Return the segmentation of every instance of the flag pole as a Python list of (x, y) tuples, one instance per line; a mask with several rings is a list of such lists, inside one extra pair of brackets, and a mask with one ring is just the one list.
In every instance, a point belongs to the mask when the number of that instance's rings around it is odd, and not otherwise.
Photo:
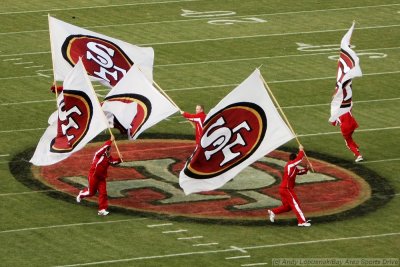
[[(173, 101), (157, 83), (157, 82), (153, 81), (155, 80), (153, 78), (152, 82), (160, 92), (161, 93), (177, 108), (178, 108), (181, 114), (183, 113), (183, 109), (182, 111), (179, 106)], [(194, 123), (190, 121), (190, 125), (191, 124), (194, 129), (195, 127)], [(144, 74), (144, 73), (140, 67), (138, 65), (138, 69)]]
[(48, 18), (49, 30), (50, 44), (52, 60), (53, 76), (53, 84), (55, 88), (56, 102), (57, 110), (58, 112), (58, 102), (57, 104), (58, 98), (57, 83), (56, 79), (55, 68), (54, 64), (55, 61), (53, 57), (54, 53), (53, 54), (54, 49), (52, 39), (52, 34), (50, 24), (50, 15), (48, 12)]
[(183, 112), (179, 107), (165, 92), (153, 79), (153, 83), (157, 88), (171, 103), (178, 108), (180, 112)]
[[(102, 111), (103, 117), (107, 125), (108, 130), (110, 134), (110, 136), (114, 137), (114, 144), (117, 151), (118, 155), (121, 160), (122, 163), (123, 161), (122, 156), (119, 150), (117, 143), (115, 139), (115, 137), (112, 132), (109, 126), (108, 120), (107, 119), (105, 115), (103, 109)], [(90, 81), (86, 72), (86, 70), (82, 61), (82, 64), (84, 68), (85, 72), (84, 75), (86, 80), (90, 86), (91, 89), (96, 99), (99, 106), (101, 107), (101, 105), (96, 93), (92, 85), (91, 81)], [(79, 60), (81, 60), (81, 57), (79, 57)]]
[[(183, 113), (183, 109), (182, 111), (177, 104), (171, 99), (159, 85), (153, 80), (153, 83), (157, 88), (171, 103), (178, 108), (181, 114)], [(191, 124), (193, 128), (195, 128), (195, 124), (194, 123), (190, 121), (190, 125)]]
[[(293, 133), (298, 144), (301, 145), (301, 144), (289, 121), (286, 116), (278, 102), (265, 80), (261, 74), (260, 72), (260, 76), (264, 84), (272, 98), (277, 106), (285, 121), (292, 133)], [(306, 151), (303, 151), (307, 161), (309, 164), (311, 168), (312, 172), (316, 172), (315, 171), (312, 164), (308, 158), (305, 152)]]

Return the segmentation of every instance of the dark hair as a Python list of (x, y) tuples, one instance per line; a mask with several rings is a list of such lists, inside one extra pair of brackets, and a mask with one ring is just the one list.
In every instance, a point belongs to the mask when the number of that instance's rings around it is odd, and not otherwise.
[(293, 160), (296, 159), (297, 155), (296, 153), (291, 153), (289, 156), (289, 160)]
[(195, 105), (198, 106), (203, 110), (204, 110), (204, 105), (200, 104)]

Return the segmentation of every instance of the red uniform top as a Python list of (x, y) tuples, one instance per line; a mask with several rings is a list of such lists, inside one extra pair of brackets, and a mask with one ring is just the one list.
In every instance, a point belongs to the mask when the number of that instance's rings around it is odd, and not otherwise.
[(200, 144), (201, 137), (203, 132), (203, 124), (206, 117), (206, 114), (203, 112), (201, 112), (197, 114), (192, 114), (185, 112), (182, 115), (187, 119), (191, 121), (195, 122), (196, 128), (196, 144)]
[(284, 169), (284, 173), (280, 187), (282, 189), (293, 189), (295, 185), (295, 181), (297, 173), (299, 175), (307, 174), (308, 170), (307, 168), (301, 169), (300, 170), (297, 166), (302, 160), (304, 156), (304, 152), (300, 151), (295, 159), (290, 161), (286, 164)]
[(344, 136), (347, 135), (351, 135), (354, 131), (354, 130), (360, 126), (358, 124), (352, 115), (350, 111), (342, 115), (334, 122), (332, 124), (335, 126), (339, 124), (341, 129), (341, 131)]
[(108, 158), (105, 153), (108, 147), (110, 147), (112, 142), (113, 141), (109, 140), (104, 143), (104, 144), (95, 154), (93, 159), (89, 173), (89, 177), (91, 177), (96, 176), (94, 177), (105, 179), (107, 176), (107, 170), (111, 163), (112, 164), (117, 164), (121, 162), (121, 161), (118, 157), (117, 159), (110, 156)]

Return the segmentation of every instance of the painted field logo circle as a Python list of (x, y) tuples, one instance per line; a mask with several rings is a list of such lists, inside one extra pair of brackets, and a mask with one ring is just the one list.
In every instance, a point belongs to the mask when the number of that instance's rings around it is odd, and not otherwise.
[[(126, 162), (117, 167), (109, 167), (108, 192), (111, 209), (128, 211), (134, 214), (162, 216), (170, 218), (210, 221), (220, 221), (228, 223), (251, 224), (266, 223), (267, 209), (280, 205), (279, 186), (282, 171), (290, 152), (275, 151), (251, 165), (223, 187), (214, 191), (185, 196), (178, 183), (178, 175), (195, 146), (194, 141), (170, 139), (145, 139), (142, 140), (119, 142), (119, 148)], [(388, 202), (391, 198), (392, 189), (385, 180), (367, 169), (352, 164), (345, 168), (316, 158), (314, 153), (308, 152), (316, 172), (298, 177), (296, 191), (301, 202), (304, 213), (315, 221), (323, 221), (366, 213)], [(39, 167), (27, 165), (25, 171), (30, 173), (29, 179), (16, 170), (17, 165), (11, 167), (14, 175), (24, 183), (37, 189), (52, 188), (63, 193), (48, 193), (54, 197), (63, 197), (69, 201), (74, 201), (76, 195), (87, 183), (87, 176), (93, 154), (103, 143), (96, 143), (88, 146), (62, 162), (49, 166)], [(278, 217), (284, 220), (295, 218), (291, 212)], [(97, 198), (88, 198), (88, 201), (97, 202)]]

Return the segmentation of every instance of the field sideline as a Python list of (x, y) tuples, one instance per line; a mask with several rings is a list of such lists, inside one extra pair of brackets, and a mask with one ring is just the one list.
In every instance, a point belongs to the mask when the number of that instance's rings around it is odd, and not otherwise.
[[(19, 1), (3, 0), (0, 9), (0, 64), (1, 68), (0, 123), (0, 266), (252, 266), (279, 266), (277, 259), (288, 258), (393, 259), (399, 266), (400, 228), (400, 179), (399, 117), (400, 111), (400, 4), (399, 0), (357, 0), (351, 1), (279, 0), (91, 0), (56, 1), (45, 0)], [(320, 160), (343, 169), (342, 173), (355, 172), (372, 188), (362, 193), (364, 197), (370, 193), (372, 198), (353, 210), (323, 214), (325, 205), (353, 197), (340, 192), (351, 192), (337, 179), (337, 186), (328, 194), (322, 179), (312, 184), (299, 184), (300, 198), (313, 209), (321, 208), (322, 214), (310, 217), (314, 224), (308, 229), (297, 228), (294, 218), (279, 217), (275, 225), (266, 222), (250, 224), (212, 220), (196, 220), (205, 212), (194, 206), (202, 202), (188, 198), (178, 203), (193, 211), (192, 218), (159, 212), (126, 211), (118, 205), (110, 208), (111, 214), (106, 217), (97, 217), (94, 203), (76, 204), (68, 188), (53, 188), (46, 180), (35, 181), (36, 173), (27, 162), (47, 126), (48, 117), (56, 108), (54, 96), (49, 90), (53, 77), (47, 18), (48, 14), (69, 23), (138, 45), (153, 47), (155, 52), (154, 79), (183, 110), (191, 112), (197, 103), (205, 103), (206, 112), (259, 67), (307, 151)], [(353, 164), (353, 156), (346, 148), (339, 129), (328, 124), (331, 96), (334, 89), (339, 42), (354, 20), (356, 24), (351, 42), (360, 59), (363, 76), (353, 80), (354, 114), (360, 126), (354, 136), (366, 160), (360, 164)], [(193, 138), (193, 128), (177, 113), (143, 133), (138, 143), (138, 156), (144, 166), (134, 167), (152, 176), (156, 185), (163, 181), (160, 172), (173, 177), (186, 155), (179, 148), (179, 139)], [(256, 207), (268, 200), (263, 198), (257, 199), (262, 189), (252, 189), (251, 183), (263, 183), (255, 179), (260, 167), (248, 169), (249, 185), (239, 177), (231, 187), (241, 183), (250, 189), (231, 191), (230, 200), (240, 197)], [(145, 162), (148, 152), (139, 146), (164, 138), (167, 142), (178, 142), (177, 148), (171, 147), (176, 155), (167, 156), (165, 162), (155, 157), (154, 165)], [(56, 171), (67, 173), (61, 180), (76, 179), (69, 183), (77, 187), (80, 173), (73, 177), (73, 170), (83, 164), (67, 165)], [(156, 203), (157, 194), (146, 195), (140, 189), (132, 194), (121, 189), (133, 202), (144, 196)], [(110, 90), (99, 84), (93, 85), (100, 100)], [(264, 164), (280, 169), (280, 159), (275, 158)], [(109, 182), (110, 195), (120, 184), (112, 178)], [(154, 155), (162, 154), (165, 147), (153, 145)], [(296, 149), (296, 141), (290, 141), (282, 149)], [(269, 175), (264, 182), (279, 183), (275, 176)], [(167, 159), (179, 161), (162, 169)], [(100, 142), (108, 137), (103, 133), (93, 142)], [(213, 201), (216, 212), (221, 199)], [(123, 136), (117, 134), (117, 140), (122, 142)], [(309, 179), (319, 178), (317, 173)], [(163, 204), (167, 210), (172, 205)]]

